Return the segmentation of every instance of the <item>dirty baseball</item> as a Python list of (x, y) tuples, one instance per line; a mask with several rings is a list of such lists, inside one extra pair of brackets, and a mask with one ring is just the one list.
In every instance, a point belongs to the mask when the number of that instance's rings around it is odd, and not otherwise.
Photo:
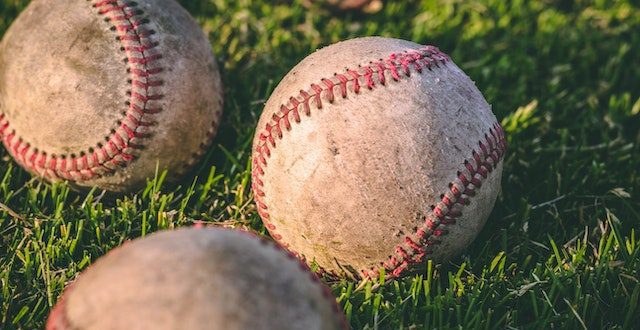
[(336, 9), (341, 10), (360, 10), (367, 13), (374, 13), (380, 11), (383, 5), (383, 0), (305, 0), (301, 3), (308, 7), (312, 7), (313, 3), (318, 3), (325, 6)]
[(473, 82), (447, 55), (437, 48), (396, 39), (369, 37), (340, 42), (309, 55), (285, 76), (267, 102), (257, 128), (253, 148), (253, 191), (260, 216), (273, 238), (308, 262), (314, 262), (327, 274), (357, 278), (376, 278), (383, 268), (390, 278), (401, 276), (421, 267), (428, 258), (441, 263), (459, 254), (471, 243), (482, 228), (492, 209), (500, 188), (502, 161), (506, 147), (504, 134), (489, 105)]
[(192, 228), (164, 232), (130, 242), (113, 250), (101, 258), (68, 287), (49, 317), (47, 324), (47, 330), (94, 329), (154, 329), (158, 330), (179, 329), (312, 329), (325, 330), (346, 329), (345, 320), (328, 288), (298, 260), (271, 242), (242, 231), (216, 228)]
[(170, 181), (175, 181), (190, 168), (206, 150), (215, 134), (222, 109), (222, 89), (217, 66), (207, 39), (187, 12), (173, 0), (106, 1), (66, 0), (33, 0), (4, 35), (0, 50), (0, 138), (15, 161), (34, 175), (52, 181), (69, 180), (74, 186), (85, 187), (95, 186), (109, 191), (126, 192), (138, 189), (159, 170), (168, 169)]

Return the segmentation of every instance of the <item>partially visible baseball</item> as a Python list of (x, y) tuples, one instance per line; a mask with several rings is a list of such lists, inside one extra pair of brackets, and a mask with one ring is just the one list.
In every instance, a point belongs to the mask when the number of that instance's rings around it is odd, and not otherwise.
[(285, 76), (267, 102), (257, 128), (253, 148), (253, 191), (258, 210), (266, 227), (276, 240), (308, 262), (315, 261), (325, 273), (356, 278), (376, 278), (383, 267), (391, 279), (420, 268), (428, 258), (440, 263), (458, 254), (472, 242), (487, 220), (500, 188), (502, 161), (506, 147), (504, 134), (489, 105), (469, 77), (437, 48), (396, 39), (369, 37), (341, 42), (322, 49), (307, 57)]
[(51, 181), (68, 180), (77, 186), (94, 186), (111, 191), (124, 192), (138, 189), (159, 170), (167, 169), (170, 173), (169, 180), (176, 181), (205, 152), (215, 134), (222, 109), (222, 88), (218, 70), (210, 45), (199, 27), (185, 10), (173, 0), (33, 0), (6, 33), (0, 45), (0, 136), (7, 150), (19, 164), (33, 174)]
[(227, 330), (260, 329), (346, 329), (345, 320), (331, 293), (304, 264), (272, 243), (248, 233), (229, 229), (192, 229), (164, 232), (131, 242), (113, 250), (101, 258), (69, 286), (49, 316), (46, 330), (151, 329), (155, 330), (182, 329), (223, 329)]
[(303, 5), (310, 7), (313, 3), (317, 3), (337, 9), (344, 10), (359, 10), (368, 13), (373, 13), (377, 12), (381, 10), (383, 6), (383, 0), (304, 0)]

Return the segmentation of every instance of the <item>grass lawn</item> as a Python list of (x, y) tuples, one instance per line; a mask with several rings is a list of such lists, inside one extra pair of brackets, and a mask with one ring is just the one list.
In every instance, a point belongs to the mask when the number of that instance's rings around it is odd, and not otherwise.
[[(266, 235), (250, 193), (250, 154), (254, 129), (264, 103), (279, 80), (300, 60), (317, 48), (347, 38), (377, 34), (438, 46), (475, 80), (507, 132), (510, 149), (506, 159), (501, 193), (488, 223), (474, 244), (461, 256), (443, 265), (429, 264), (426, 273), (387, 283), (362, 284), (344, 281), (329, 284), (354, 329), (507, 328), (637, 328), (640, 323), (640, 79), (640, 2), (632, 1), (545, 0), (541, 1), (395, 1), (375, 15), (309, 10), (285, 0), (181, 0), (208, 34), (221, 66), (226, 96), (224, 122), (211, 150), (195, 172), (178, 187), (164, 186), (162, 173), (140, 193), (111, 199), (98, 190), (76, 193), (63, 184), (49, 185), (32, 178), (13, 163), (3, 148), (0, 154), (0, 329), (41, 329), (50, 309), (66, 285), (97, 258), (127, 240), (157, 231), (206, 222), (251, 229)], [(0, 0), (0, 29), (2, 33), (29, 1), (25, 0)]]

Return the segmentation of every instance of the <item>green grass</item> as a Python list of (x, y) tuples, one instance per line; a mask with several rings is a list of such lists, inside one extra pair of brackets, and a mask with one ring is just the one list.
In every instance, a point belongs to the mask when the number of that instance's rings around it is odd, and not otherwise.
[[(142, 192), (110, 200), (99, 191), (76, 193), (64, 185), (48, 185), (33, 179), (11, 161), (6, 152), (0, 150), (0, 280), (0, 328), (41, 329), (48, 312), (67, 283), (99, 257), (126, 240), (160, 230), (190, 225), (197, 221), (226, 224), (265, 233), (250, 197), (250, 142), (265, 99), (289, 69), (317, 47), (355, 36), (381, 35), (434, 44), (446, 52), (475, 80), (507, 130), (510, 148), (506, 161), (501, 195), (485, 229), (465, 254), (444, 265), (430, 265), (425, 273), (385, 284), (331, 283), (334, 292), (354, 329), (505, 328), (636, 328), (640, 322), (640, 13), (639, 1), (523, 0), (389, 2), (381, 12), (370, 16), (305, 9), (288, 1), (214, 0), (185, 0), (181, 1), (208, 33), (222, 68), (226, 98), (224, 121), (215, 144), (195, 174), (178, 187), (165, 186), (161, 175)], [(4, 31), (28, 0), (1, 0), (0, 5), (0, 31)]]

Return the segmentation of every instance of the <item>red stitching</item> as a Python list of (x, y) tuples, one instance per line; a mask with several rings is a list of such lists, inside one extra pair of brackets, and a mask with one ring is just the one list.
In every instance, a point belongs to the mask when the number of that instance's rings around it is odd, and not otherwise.
[[(296, 122), (300, 121), (298, 114), (301, 105), (305, 114), (309, 116), (312, 101), (317, 109), (322, 109), (322, 98), (331, 103), (334, 99), (334, 87), (339, 86), (342, 98), (348, 98), (350, 92), (358, 94), (363, 83), (370, 90), (387, 83), (385, 73), (389, 73), (394, 82), (411, 76), (412, 69), (419, 73), (446, 63), (451, 59), (434, 46), (425, 46), (419, 50), (393, 54), (386, 58), (355, 69), (347, 69), (344, 74), (335, 74), (333, 78), (324, 78), (310, 86), (309, 90), (301, 90), (299, 94), (290, 98), (288, 103), (281, 105), (279, 114), (274, 114), (271, 120), (259, 134), (259, 142), (254, 152), (252, 172), (252, 188), (258, 212), (271, 236), (283, 246), (288, 247), (287, 243), (282, 242), (282, 236), (276, 232), (276, 226), (271, 222), (268, 207), (264, 201), (265, 193), (263, 189), (264, 183), (262, 179), (271, 154), (270, 147), (276, 148), (276, 139), (282, 139), (281, 125), (285, 125), (289, 131), (289, 115), (293, 115)], [(502, 158), (507, 147), (502, 127), (497, 122), (485, 137), (485, 143), (479, 141), (479, 151), (473, 151), (471, 160), (475, 162), (476, 168), (467, 160), (463, 163), (469, 174), (465, 174), (459, 171), (456, 175), (458, 182), (450, 184), (448, 194), (442, 194), (439, 204), (432, 206), (431, 215), (425, 218), (424, 226), (416, 230), (415, 237), (405, 237), (402, 243), (394, 248), (394, 254), (386, 261), (381, 263), (391, 278), (395, 278), (412, 265), (423, 262), (427, 255), (434, 252), (425, 248), (441, 244), (436, 238), (448, 234), (447, 230), (441, 227), (455, 224), (457, 218), (462, 216), (461, 208), (470, 203), (470, 199), (482, 185), (482, 181), (495, 167)], [(376, 276), (376, 269), (360, 270), (364, 276), (371, 278)]]
[[(404, 245), (413, 248), (413, 253), (402, 253), (403, 245), (402, 243), (395, 248), (396, 255), (391, 256), (389, 260), (381, 264), (390, 278), (397, 278), (413, 264), (422, 263), (426, 257), (431, 251), (420, 251), (415, 247), (436, 245), (441, 243), (436, 238), (448, 234), (447, 225), (455, 224), (456, 220), (462, 216), (461, 208), (469, 204), (471, 199), (480, 187), (482, 182), (503, 158), (507, 147), (503, 128), (496, 122), (485, 137), (485, 143), (479, 141), (480, 152), (473, 150), (472, 155), (475, 166), (469, 161), (465, 161), (465, 166), (469, 173), (457, 172), (457, 182), (449, 183), (449, 191), (441, 196), (439, 203), (432, 208), (432, 213), (425, 218), (425, 222), (422, 228), (417, 228), (416, 237), (419, 241), (415, 243), (414, 238), (407, 236), (404, 240)], [(362, 271), (364, 277), (373, 278), (377, 277), (376, 268)]]
[[(279, 251), (284, 252), (289, 259), (297, 263), (301, 272), (308, 274), (310, 279), (321, 291), (323, 298), (327, 299), (339, 322), (340, 327), (345, 330), (350, 328), (346, 317), (331, 290), (330, 287), (322, 282), (317, 275), (312, 272), (308, 265), (300, 260), (296, 254), (284, 249), (280, 246), (252, 232), (241, 229), (234, 229), (222, 227), (216, 227), (216, 230), (223, 230), (232, 231), (244, 234), (259, 241), (263, 245), (269, 246)], [(55, 305), (48, 318), (45, 327), (46, 330), (63, 330), (68, 328), (72, 325), (66, 313), (66, 299), (71, 293), (75, 286), (75, 281), (65, 288), (62, 294)], [(206, 228), (200, 223), (193, 226), (195, 228)], [(56, 327), (56, 323), (62, 325), (62, 329)], [(115, 249), (120, 248), (125, 245), (121, 245)]]
[(71, 283), (68, 287), (64, 289), (63, 293), (58, 300), (54, 307), (51, 311), (47, 319), (45, 326), (45, 330), (65, 330), (70, 328), (70, 323), (68, 318), (66, 314), (66, 301), (67, 297), (73, 289), (75, 284)]
[(281, 235), (277, 234), (275, 225), (271, 224), (268, 208), (264, 201), (265, 194), (262, 188), (265, 183), (261, 179), (265, 172), (263, 167), (267, 167), (268, 159), (271, 154), (270, 147), (276, 148), (276, 139), (282, 139), (282, 124), (287, 130), (291, 129), (289, 116), (291, 115), (296, 123), (300, 122), (300, 106), (305, 115), (310, 116), (312, 101), (316, 109), (323, 109), (323, 98), (330, 103), (335, 102), (335, 86), (339, 87), (341, 96), (346, 99), (351, 92), (358, 94), (363, 84), (370, 90), (387, 83), (386, 72), (390, 74), (393, 81), (398, 81), (404, 77), (410, 77), (412, 66), (419, 74), (425, 67), (430, 70), (449, 61), (449, 57), (434, 46), (424, 46), (421, 50), (392, 54), (386, 59), (382, 59), (354, 69), (348, 69), (343, 73), (338, 73), (330, 78), (322, 78), (317, 82), (311, 84), (308, 90), (302, 90), (296, 95), (290, 98), (287, 103), (281, 105), (279, 113), (275, 113), (259, 135), (259, 142), (253, 159), (252, 176), (252, 188), (258, 211), (267, 229), (278, 242), (285, 247), (289, 245), (281, 241)]
[(141, 120), (144, 115), (161, 112), (161, 107), (152, 108), (149, 102), (161, 99), (163, 94), (150, 94), (150, 87), (163, 86), (163, 80), (150, 78), (162, 72), (162, 68), (149, 66), (161, 60), (161, 55), (147, 53), (160, 44), (148, 38), (156, 32), (142, 28), (150, 21), (141, 17), (143, 13), (137, 8), (138, 4), (134, 2), (117, 0), (96, 1), (92, 6), (97, 9), (97, 15), (107, 15), (106, 21), (123, 23), (111, 26), (122, 46), (121, 50), (127, 53), (126, 63), (141, 65), (142, 69), (133, 67), (127, 70), (131, 73), (130, 84), (140, 91), (129, 91), (130, 98), (126, 103), (128, 108), (122, 121), (118, 121), (117, 129), (113, 130), (104, 143), (98, 143), (96, 147), (79, 153), (80, 157), (73, 154), (56, 155), (47, 153), (26, 143), (22, 150), (18, 150), (23, 141), (19, 139), (13, 140), (17, 133), (10, 127), (10, 123), (4, 114), (0, 114), (0, 136), (7, 149), (21, 166), (35, 173), (51, 179), (86, 180), (98, 178), (115, 172), (114, 166), (124, 166), (136, 157), (130, 153), (141, 146), (137, 140), (146, 136), (138, 128), (150, 126), (150, 124)]
[[(301, 271), (308, 274), (312, 282), (319, 286), (322, 291), (323, 297), (328, 300), (331, 305), (333, 310), (340, 322), (341, 328), (346, 330), (350, 328), (346, 318), (329, 286), (323, 283), (316, 274), (313, 273), (308, 265), (300, 259), (299, 255), (294, 252), (286, 250), (281, 244), (276, 244), (273, 242), (268, 240), (261, 236), (259, 236), (252, 232), (243, 230), (238, 230), (241, 232), (258, 239), (265, 245), (270, 246), (275, 249), (284, 252), (290, 259), (298, 264)], [(234, 229), (226, 229), (229, 230), (236, 230)]]

